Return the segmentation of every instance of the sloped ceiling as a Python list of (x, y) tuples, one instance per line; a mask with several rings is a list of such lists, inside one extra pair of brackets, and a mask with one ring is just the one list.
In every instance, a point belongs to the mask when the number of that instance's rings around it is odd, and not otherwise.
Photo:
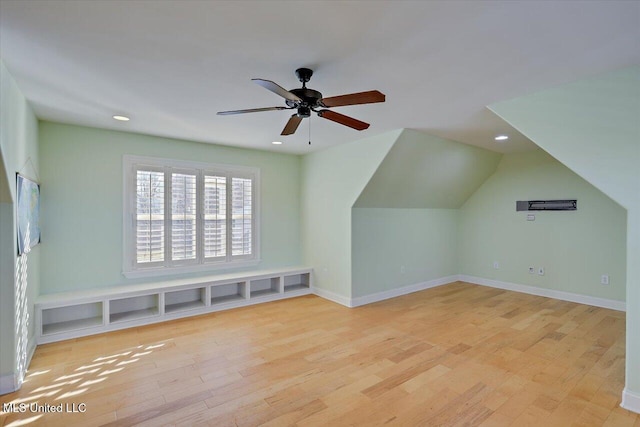
[(502, 155), (492, 151), (448, 140), (413, 130), (405, 129), (399, 137), (356, 201), (353, 207), (388, 208), (458, 208), (495, 172)]
[(628, 209), (640, 207), (640, 66), (634, 66), (511, 100), (491, 105), (490, 109), (519, 130), (546, 151), (611, 198)]

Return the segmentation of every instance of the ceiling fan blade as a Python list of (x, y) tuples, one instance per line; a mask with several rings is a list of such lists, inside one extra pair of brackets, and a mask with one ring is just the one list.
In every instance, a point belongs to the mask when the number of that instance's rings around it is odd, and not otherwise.
[(260, 79), (252, 79), (252, 81), (268, 90), (269, 90), (278, 95), (288, 100), (296, 102), (302, 102), (302, 99), (272, 81), (268, 80)]
[(291, 109), (286, 107), (281, 106), (277, 106), (275, 107), (269, 107), (250, 109), (237, 110), (225, 111), (218, 112), (217, 115), (231, 115), (248, 113), (268, 111), (276, 110), (280, 110)]
[(322, 110), (318, 112), (318, 116), (335, 122), (352, 128), (361, 131), (367, 129), (370, 125), (366, 123), (345, 115), (329, 110)]
[(374, 91), (361, 92), (326, 98), (321, 99), (322, 104), (326, 107), (335, 107), (351, 105), (385, 102), (385, 95), (375, 89)]
[(299, 125), (302, 120), (302, 117), (300, 117), (296, 114), (293, 114), (285, 126), (281, 134), (282, 136), (294, 134), (297, 129)]

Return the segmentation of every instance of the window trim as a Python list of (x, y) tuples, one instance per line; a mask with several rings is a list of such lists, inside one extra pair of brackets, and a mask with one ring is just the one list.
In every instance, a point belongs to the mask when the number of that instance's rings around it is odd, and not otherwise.
[[(123, 155), (123, 204), (122, 231), (123, 243), (122, 274), (127, 278), (135, 278), (165, 276), (197, 272), (202, 272), (255, 266), (261, 262), (260, 251), (260, 169), (253, 167), (209, 163), (141, 156), (131, 155)], [(252, 197), (252, 255), (231, 256), (229, 252), (223, 260), (217, 259), (205, 258), (202, 242), (204, 234), (203, 226), (204, 222), (203, 196), (197, 198), (197, 223), (201, 232), (197, 233), (196, 238), (198, 239), (196, 261), (187, 263), (177, 260), (173, 266), (162, 265), (138, 267), (136, 261), (135, 238), (135, 212), (136, 194), (134, 190), (136, 183), (136, 170), (146, 167), (150, 169), (173, 169), (177, 172), (192, 172), (197, 171), (197, 192), (204, 194), (201, 181), (204, 175), (224, 175), (231, 182), (232, 177), (253, 179)], [(165, 183), (165, 213), (169, 194), (170, 184)], [(230, 235), (232, 231), (229, 226), (226, 234)], [(227, 204), (231, 195), (229, 191), (227, 197)], [(165, 246), (165, 254), (171, 249)], [(231, 252), (231, 246), (226, 249)], [(164, 232), (170, 233), (171, 229)]]

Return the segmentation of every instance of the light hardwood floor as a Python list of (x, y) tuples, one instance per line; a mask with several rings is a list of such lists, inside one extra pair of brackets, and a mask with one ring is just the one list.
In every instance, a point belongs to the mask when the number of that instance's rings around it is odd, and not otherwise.
[(86, 413), (1, 413), (0, 425), (104, 425), (115, 426), (146, 425), (285, 426), (412, 425), (437, 426), (462, 425), (501, 426), (640, 426), (640, 416), (618, 407), (624, 382), (625, 314), (621, 312), (467, 284), (459, 282), (351, 310), (315, 296), (308, 296), (63, 342), (38, 346), (22, 390), (0, 397), (0, 403), (86, 404)]

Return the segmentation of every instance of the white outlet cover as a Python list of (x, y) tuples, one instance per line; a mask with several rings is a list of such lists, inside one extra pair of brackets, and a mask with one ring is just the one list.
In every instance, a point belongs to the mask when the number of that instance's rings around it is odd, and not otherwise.
[(495, 269), (499, 269), (499, 262), (495, 261), (493, 264), (493, 268)]
[(535, 214), (527, 214), (527, 221), (535, 221)]
[(539, 267), (541, 268), (538, 268), (538, 275), (544, 275), (545, 273), (545, 271), (543, 267)]
[(604, 285), (609, 285), (609, 275), (602, 275), (601, 278), (601, 284)]

